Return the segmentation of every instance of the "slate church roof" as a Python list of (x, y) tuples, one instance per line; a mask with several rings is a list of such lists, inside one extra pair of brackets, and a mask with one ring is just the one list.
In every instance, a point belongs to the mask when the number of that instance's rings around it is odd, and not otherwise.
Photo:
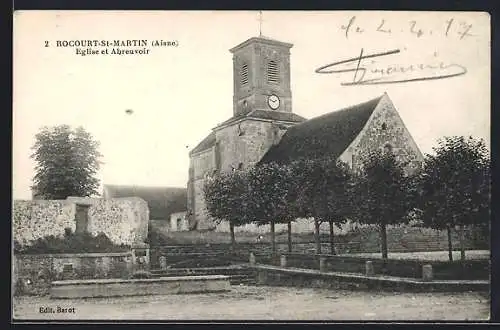
[(280, 163), (288, 163), (294, 160), (305, 158), (318, 158), (328, 154), (335, 158), (339, 157), (359, 134), (365, 125), (378, 104), (382, 97), (378, 98), (356, 105), (337, 111), (332, 112), (306, 121), (289, 128), (278, 144), (270, 148), (259, 163), (275, 162)]
[[(265, 110), (254, 110), (246, 114), (234, 116), (218, 125), (216, 126), (221, 126), (229, 124), (243, 118), (256, 119), (262, 119), (276, 121), (282, 121), (289, 122), (298, 123), (306, 121), (306, 119), (294, 113), (290, 112), (269, 111)], [(215, 132), (212, 132), (204, 139), (194, 148), (190, 151), (189, 155), (196, 153), (209, 149), (215, 145), (216, 139)]]
[(189, 152), (189, 155), (206, 150), (214, 146), (216, 141), (216, 137), (215, 132), (212, 132), (204, 139), (194, 148)]
[(167, 187), (157, 187), (135, 186), (111, 185), (104, 185), (104, 189), (103, 198), (140, 197), (148, 203), (149, 211), (149, 218), (153, 220), (169, 219), (172, 213), (187, 211), (187, 188)]
[(217, 126), (221, 126), (226, 125), (245, 117), (248, 118), (258, 119), (262, 119), (276, 121), (282, 121), (299, 123), (300, 122), (306, 121), (306, 119), (297, 114), (290, 112), (275, 111), (263, 110), (259, 110), (257, 109), (243, 115), (234, 116), (222, 123)]

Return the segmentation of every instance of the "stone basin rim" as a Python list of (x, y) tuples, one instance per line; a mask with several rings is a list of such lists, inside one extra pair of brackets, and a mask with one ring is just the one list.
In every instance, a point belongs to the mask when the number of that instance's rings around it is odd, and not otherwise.
[(164, 277), (145, 279), (102, 279), (80, 280), (72, 280), (54, 281), (50, 284), (53, 286), (80, 285), (105, 284), (111, 284), (134, 283), (144, 283), (167, 282), (179, 282), (200, 281), (223, 280), (229, 280), (231, 276), (221, 275), (194, 275), (190, 276), (189, 275), (185, 276), (176, 276)]

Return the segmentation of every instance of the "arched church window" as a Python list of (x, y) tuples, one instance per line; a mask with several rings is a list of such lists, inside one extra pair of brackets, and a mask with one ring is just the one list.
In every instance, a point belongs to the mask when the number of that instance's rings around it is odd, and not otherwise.
[(274, 60), (270, 60), (268, 61), (267, 70), (267, 79), (268, 83), (278, 84), (279, 82), (279, 72), (278, 63)]
[(241, 161), (238, 165), (238, 170), (242, 170), (243, 168), (243, 164)]
[(386, 130), (387, 129), (387, 125), (385, 122), (381, 124), (383, 125), (381, 126), (382, 130)]
[(246, 63), (242, 65), (241, 72), (241, 85), (244, 85), (248, 83), (248, 77), (249, 69), (248, 71), (248, 66)]

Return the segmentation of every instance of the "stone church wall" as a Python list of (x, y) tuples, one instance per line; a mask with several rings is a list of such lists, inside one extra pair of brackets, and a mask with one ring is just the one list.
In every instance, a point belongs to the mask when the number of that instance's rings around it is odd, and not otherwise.
[(254, 120), (246, 120), (238, 124), (229, 126), (217, 131), (217, 139), (220, 145), (221, 161), (221, 169), (226, 172), (232, 168), (238, 168), (239, 163), (243, 163), (245, 167), (250, 166), (258, 162), (271, 146), (275, 139), (274, 134), (273, 126), (271, 122), (267, 122)]
[(75, 202), (82, 202), (90, 205), (88, 215), (88, 224), (87, 231), (95, 235), (101, 232), (105, 233), (113, 243), (130, 245), (142, 242), (146, 239), (148, 231), (149, 211), (147, 204), (143, 199), (135, 198), (101, 199), (86, 198), (65, 200), (14, 200), (12, 219), (13, 239), (23, 246), (29, 245), (33, 241), (50, 235), (59, 236), (64, 235), (65, 228), (71, 228), (74, 233), (76, 228), (75, 213), (76, 209)]
[[(210, 149), (192, 156), (191, 160), (193, 168), (193, 179), (188, 183), (192, 185), (192, 189), (189, 190), (189, 208), (193, 213), (194, 219), (198, 224), (198, 229), (209, 229), (212, 225), (212, 221), (210, 220), (206, 210), (203, 192), (203, 188), (206, 175), (209, 174), (216, 169), (215, 162), (215, 155), (214, 148), (210, 148)], [(194, 197), (190, 197), (192, 193)]]
[(203, 189), (204, 184), (205, 180), (203, 178), (198, 180), (194, 181), (194, 192), (195, 198), (194, 213), (195, 219), (198, 224), (197, 228), (201, 230), (208, 229), (213, 227), (213, 222), (210, 218), (207, 212), (205, 204)]
[[(285, 131), (277, 131), (276, 134), (272, 123), (268, 122), (251, 120), (245, 120), (239, 126), (238, 124), (226, 127), (216, 132), (219, 145), (220, 166), (222, 171), (228, 171), (233, 168), (237, 168), (241, 162), (244, 167), (251, 166), (260, 160), (273, 143), (277, 143)], [(211, 148), (206, 151), (193, 155), (191, 159), (194, 173), (193, 187), (194, 203), (194, 208), (191, 201), (189, 204), (194, 214), (194, 220), (198, 222), (198, 229), (207, 229), (216, 227), (214, 223), (207, 214), (203, 193), (204, 177), (216, 168), (216, 161), (215, 148)]]
[(211, 148), (204, 151), (193, 156), (192, 158), (194, 173), (194, 179), (204, 178), (207, 173), (209, 173), (215, 169), (215, 159), (214, 148)]
[(399, 161), (406, 164), (405, 169), (410, 173), (420, 166), (423, 160), (422, 155), (399, 115), (388, 98), (384, 97), (373, 114), (367, 125), (353, 144), (344, 155), (340, 156), (342, 160), (347, 161), (352, 164), (354, 168), (360, 168), (363, 160), (367, 155), (370, 150), (378, 149), (382, 151), (386, 145), (389, 145)]

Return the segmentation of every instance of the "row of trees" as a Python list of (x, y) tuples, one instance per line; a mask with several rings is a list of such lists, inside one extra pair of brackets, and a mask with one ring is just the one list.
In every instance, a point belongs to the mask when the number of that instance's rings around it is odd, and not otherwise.
[[(317, 252), (322, 253), (318, 229), (323, 221), (330, 224), (330, 240), (333, 254), (333, 227), (340, 226), (348, 220), (360, 223), (377, 225), (380, 232), (382, 257), (387, 259), (387, 225), (409, 222), (411, 214), (418, 215), (425, 225), (433, 229), (448, 229), (450, 257), (452, 261), (451, 229), (459, 225), (462, 239), (464, 227), (469, 225), (489, 226), (490, 176), (489, 156), (483, 141), (461, 137), (448, 137), (439, 142), (434, 155), (427, 155), (423, 168), (412, 175), (406, 175), (403, 164), (399, 163), (392, 152), (372, 151), (364, 161), (361, 170), (355, 173), (345, 164), (335, 159), (298, 160), (288, 165), (279, 165), (275, 163), (262, 164), (249, 169), (217, 174), (207, 179), (204, 188), (204, 196), (208, 212), (214, 219), (229, 221), (233, 247), (235, 243), (234, 227), (248, 223), (269, 224), (271, 229), (272, 252), (276, 254), (275, 223), (288, 223), (288, 244), (291, 251), (291, 222), (298, 218), (314, 218), (316, 247)], [(466, 257), (461, 243), (462, 258)]]

